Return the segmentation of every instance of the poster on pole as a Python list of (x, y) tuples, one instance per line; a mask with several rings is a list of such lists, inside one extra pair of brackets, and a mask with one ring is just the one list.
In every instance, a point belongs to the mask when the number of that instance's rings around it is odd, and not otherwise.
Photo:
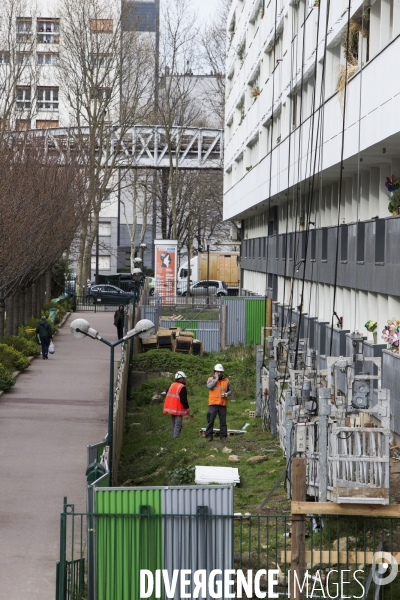
[(155, 240), (155, 294), (160, 300), (162, 304), (175, 304), (177, 270), (177, 240)]

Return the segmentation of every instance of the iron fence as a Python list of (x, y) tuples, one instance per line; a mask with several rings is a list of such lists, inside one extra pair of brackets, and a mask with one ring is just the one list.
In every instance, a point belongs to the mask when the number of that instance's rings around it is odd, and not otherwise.
[(133, 297), (124, 297), (126, 296), (112, 298), (104, 296), (95, 297), (90, 295), (83, 296), (73, 296), (73, 312), (104, 312), (108, 311), (111, 312), (116, 310), (121, 304), (125, 306), (129, 305), (129, 303), (133, 301)]
[[(73, 506), (65, 504), (61, 519), (61, 553), (58, 571), (56, 600), (130, 600), (140, 597), (140, 571), (144, 569), (154, 573), (164, 569), (171, 582), (174, 569), (196, 571), (202, 568), (208, 577), (213, 569), (234, 570), (233, 585), (237, 598), (244, 579), (254, 582), (249, 598), (262, 597), (255, 593), (256, 574), (261, 594), (267, 591), (269, 577), (274, 577), (276, 584), (274, 590), (281, 597), (289, 597), (291, 559), (291, 530), (292, 518), (289, 514), (276, 516), (260, 515), (210, 515), (199, 506), (196, 514), (167, 515), (153, 514), (149, 506), (140, 506), (136, 514), (99, 514), (75, 513)], [(400, 581), (398, 577), (385, 585), (385, 578), (393, 572), (394, 564), (384, 573), (378, 566), (375, 554), (381, 552), (390, 553), (395, 560), (400, 559), (400, 519), (393, 518), (313, 515), (305, 518), (306, 549), (303, 563), (297, 563), (299, 583), (304, 583), (303, 598), (362, 598), (366, 600), (393, 600), (400, 597)], [(87, 585), (84, 559), (94, 566), (94, 579)], [(224, 576), (220, 576), (220, 598), (224, 599), (228, 597)], [(181, 598), (179, 579), (176, 594), (168, 597)], [(164, 593), (156, 596), (155, 591), (149, 598), (166, 597)], [(208, 587), (204, 597), (211, 598)], [(86, 536), (94, 543), (87, 545)]]

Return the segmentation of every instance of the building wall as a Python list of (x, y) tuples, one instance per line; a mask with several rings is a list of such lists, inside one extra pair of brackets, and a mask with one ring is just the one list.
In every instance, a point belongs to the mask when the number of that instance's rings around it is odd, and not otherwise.
[(360, 31), (364, 23), (364, 35), (358, 34), (358, 63), (349, 75), (345, 104), (337, 90), (339, 69), (346, 69), (343, 42), (346, 38), (348, 22), (348, 0), (330, 2), (330, 14), (326, 14), (328, 2), (321, 0), (319, 8), (307, 0), (264, 3), (252, 0), (233, 0), (228, 20), (227, 47), (226, 141), (224, 193), (224, 218), (242, 220), (242, 282), (247, 291), (263, 295), (259, 282), (266, 279), (274, 300), (294, 307), (303, 306), (303, 311), (321, 321), (336, 322), (333, 312), (343, 317), (345, 329), (364, 331), (368, 319), (378, 320), (380, 330), (388, 318), (400, 316), (400, 298), (398, 258), (400, 254), (400, 220), (389, 213), (386, 177), (400, 177), (400, 81), (390, 83), (390, 71), (400, 50), (400, 3), (396, 0), (377, 0), (367, 13), (360, 0), (351, 2), (351, 27), (358, 20)]

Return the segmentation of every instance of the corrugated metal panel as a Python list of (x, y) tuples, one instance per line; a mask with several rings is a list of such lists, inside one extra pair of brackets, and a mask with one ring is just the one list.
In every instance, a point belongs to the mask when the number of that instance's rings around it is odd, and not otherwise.
[(261, 344), (261, 329), (266, 325), (266, 308), (267, 304), (264, 299), (246, 299), (246, 343), (248, 344), (252, 343), (257, 344)]
[(211, 330), (197, 329), (197, 339), (203, 342), (203, 350), (207, 352), (220, 352), (220, 329)]
[(156, 328), (156, 332), (158, 331), (159, 321), (159, 316), (160, 310), (159, 306), (153, 306), (145, 305), (141, 307), (141, 319), (149, 319), (155, 324)]
[(239, 297), (234, 297), (230, 298), (225, 298), (220, 301), (227, 306), (226, 325), (226, 341), (227, 345), (236, 345), (245, 343), (246, 339), (246, 299)]
[(96, 540), (96, 600), (127, 600), (140, 597), (139, 582), (139, 574), (141, 569), (148, 569), (153, 572), (163, 567), (163, 553), (162, 520), (153, 516), (161, 513), (161, 491), (157, 489), (115, 489), (106, 488), (96, 489), (95, 498), (95, 510), (97, 514), (108, 514), (141, 515), (141, 516), (96, 518), (95, 522)]
[[(165, 553), (165, 567), (171, 576), (173, 569), (188, 569), (194, 571), (200, 569), (205, 569), (208, 575), (214, 569), (233, 569), (233, 522), (231, 518), (233, 514), (233, 488), (229, 486), (211, 486), (177, 487), (165, 488), (162, 492), (162, 501), (165, 513), (169, 515), (177, 515), (166, 518), (165, 540), (174, 540)], [(178, 589), (174, 600), (179, 600), (181, 596)], [(189, 514), (197, 516), (193, 517), (183, 516)], [(221, 598), (226, 597), (223, 593)]]

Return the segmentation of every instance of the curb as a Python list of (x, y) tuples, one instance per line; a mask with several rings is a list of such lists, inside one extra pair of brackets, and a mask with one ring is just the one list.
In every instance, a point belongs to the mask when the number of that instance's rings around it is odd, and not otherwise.
[[(64, 316), (58, 327), (59, 330), (64, 324), (67, 319), (72, 313), (73, 312), (67, 312)], [(13, 372), (13, 376), (14, 380), (17, 380), (18, 376), (27, 369), (21, 371), (17, 371)], [(36, 357), (37, 359), (37, 356), (31, 356), (27, 357), (30, 362), (31, 364)], [(4, 390), (0, 390), (0, 401), (5, 392)], [(58, 330), (55, 334), (56, 335), (58, 334)]]

